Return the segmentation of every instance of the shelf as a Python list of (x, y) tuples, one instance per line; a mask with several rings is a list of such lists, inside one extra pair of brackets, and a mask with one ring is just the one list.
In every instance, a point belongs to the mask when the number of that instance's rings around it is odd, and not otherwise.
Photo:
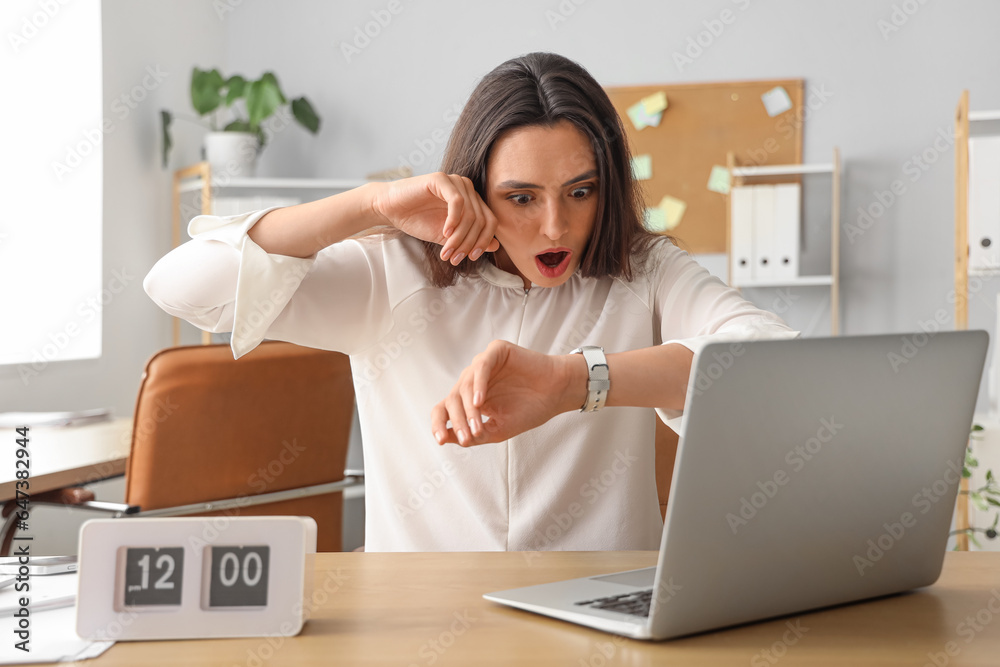
[(737, 288), (777, 287), (812, 286), (828, 286), (833, 284), (833, 277), (830, 275), (811, 275), (807, 276), (801, 276), (791, 279), (757, 280), (740, 283), (734, 283), (730, 286)]
[(833, 173), (835, 168), (833, 164), (824, 164), (784, 165), (754, 166), (734, 167), (732, 170), (732, 176), (736, 178), (743, 177), (768, 176), (795, 175)]
[(968, 111), (968, 119), (970, 122), (985, 121), (985, 122), (992, 121), (996, 121), (1000, 120), (1000, 110), (995, 110), (991, 111)]
[[(219, 179), (213, 179), (212, 187), (219, 190), (230, 189), (305, 190), (348, 190), (361, 186), (368, 182), (364, 180), (342, 179), (269, 178), (230, 178), (224, 182)], [(202, 189), (202, 180), (199, 176), (182, 181), (179, 188), (179, 192), (190, 192)]]

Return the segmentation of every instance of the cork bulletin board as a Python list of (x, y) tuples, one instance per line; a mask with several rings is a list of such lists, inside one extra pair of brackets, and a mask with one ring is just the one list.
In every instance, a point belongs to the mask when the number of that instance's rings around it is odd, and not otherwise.
[[(726, 253), (726, 195), (707, 188), (713, 166), (726, 167), (728, 151), (733, 151), (740, 165), (802, 164), (803, 79), (782, 80), (652, 85), (606, 88), (607, 93), (622, 119), (633, 155), (651, 155), (651, 178), (642, 182), (647, 207), (657, 207), (665, 195), (685, 202), (686, 207), (678, 225), (668, 232), (680, 239), (682, 247), (694, 253)], [(658, 125), (636, 130), (626, 111), (641, 100), (662, 91), (666, 93), (667, 106)], [(771, 117), (762, 101), (762, 95), (778, 86), (784, 87), (791, 102), (789, 109)]]

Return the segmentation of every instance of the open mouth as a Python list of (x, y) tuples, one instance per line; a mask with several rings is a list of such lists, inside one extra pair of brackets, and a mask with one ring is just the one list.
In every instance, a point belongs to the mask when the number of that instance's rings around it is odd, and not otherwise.
[(568, 266), (572, 252), (567, 249), (554, 249), (536, 255), (536, 264), (541, 274), (546, 277), (552, 278), (557, 277), (563, 274)]

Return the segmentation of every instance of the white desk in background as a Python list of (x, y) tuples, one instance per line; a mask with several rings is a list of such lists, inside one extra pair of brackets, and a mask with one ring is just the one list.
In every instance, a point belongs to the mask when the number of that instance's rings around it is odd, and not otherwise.
[[(57, 489), (84, 485), (124, 474), (131, 444), (132, 418), (123, 418), (79, 426), (33, 426), (29, 427), (30, 478), (29, 492), (32, 496)], [(0, 433), (0, 451), (5, 452), (0, 462), (0, 502), (16, 498), (16, 454), (18, 434), (14, 428), (1, 428)]]

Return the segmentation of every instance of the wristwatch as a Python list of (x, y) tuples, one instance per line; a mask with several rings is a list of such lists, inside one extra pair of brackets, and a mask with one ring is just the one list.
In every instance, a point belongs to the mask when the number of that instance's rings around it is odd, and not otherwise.
[(588, 397), (580, 412), (594, 412), (604, 407), (610, 387), (609, 367), (602, 347), (596, 346), (582, 346), (576, 349), (572, 350), (570, 354), (582, 353), (588, 367), (589, 378), (588, 383)]

